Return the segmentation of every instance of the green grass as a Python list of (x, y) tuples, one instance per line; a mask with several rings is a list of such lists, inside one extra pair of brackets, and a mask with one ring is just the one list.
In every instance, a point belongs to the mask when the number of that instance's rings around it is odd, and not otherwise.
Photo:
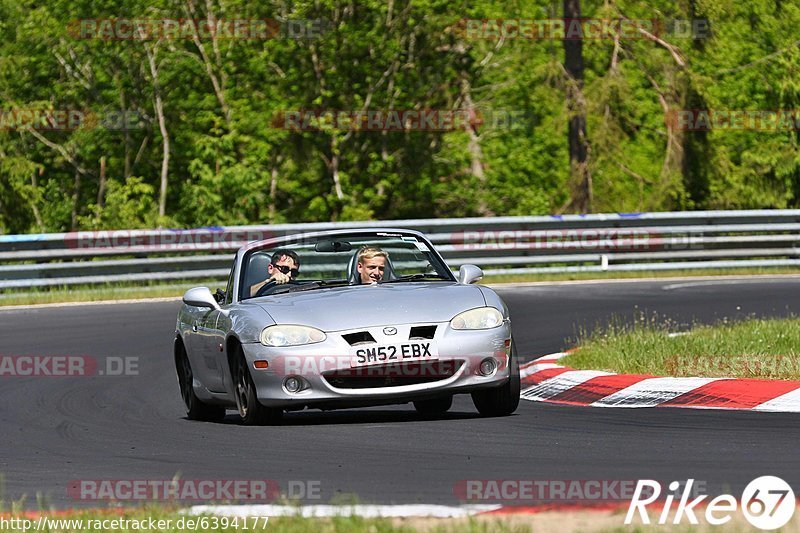
[(800, 319), (752, 319), (731, 323), (725, 322), (710, 326), (699, 326), (675, 336), (667, 335), (676, 330), (675, 325), (657, 318), (637, 320), (633, 325), (616, 324), (590, 336), (585, 336), (577, 343), (578, 350), (561, 361), (572, 368), (602, 370), (620, 373), (641, 373), (662, 376), (678, 376), (754, 378), (800, 380)]
[(486, 276), (482, 279), (481, 284), (502, 283), (514, 283), (560, 281), (603, 280), (626, 279), (659, 278), (688, 277), (773, 275), (800, 274), (800, 269), (784, 267), (764, 268), (709, 269), (695, 270), (682, 269), (662, 271), (601, 272), (550, 273), (536, 274), (522, 274)]
[[(175, 283), (123, 283), (106, 285), (30, 288), (0, 291), (0, 306), (27, 305), (69, 302), (80, 302), (170, 297), (179, 298), (187, 289), (198, 286), (209, 286), (212, 290), (225, 287), (226, 280), (201, 280)], [(603, 280), (626, 279), (747, 275), (773, 275), (800, 274), (800, 269), (782, 268), (743, 268), (741, 269), (687, 270), (644, 272), (589, 273), (505, 275), (499, 276), (486, 276), (480, 283), (489, 284), (538, 282), (555, 282), (581, 280)]]
[(212, 292), (217, 288), (224, 288), (226, 281), (212, 280), (202, 280), (177, 283), (126, 283), (102, 285), (43, 288), (32, 288), (9, 291), (4, 291), (0, 296), (0, 306), (27, 305), (69, 302), (82, 302), (172, 297), (177, 298), (181, 297), (185, 291), (192, 287), (205, 286), (211, 288)]
[[(643, 525), (637, 522), (629, 526), (623, 526), (624, 514), (620, 511), (615, 512), (571, 511), (552, 512), (530, 515), (511, 515), (462, 519), (438, 519), (420, 518), (398, 519), (348, 517), (324, 518), (272, 517), (265, 523), (263, 518), (228, 518), (205, 515), (197, 516), (182, 514), (175, 508), (153, 506), (134, 509), (99, 511), (74, 511), (67, 515), (53, 515), (44, 531), (77, 533), (90, 531), (109, 533), (147, 531), (159, 531), (167, 533), (184, 533), (195, 531), (266, 533), (402, 533), (430, 532), (443, 533), (515, 533), (545, 531), (623, 533), (659, 531), (694, 532), (733, 532), (753, 530), (739, 511), (732, 514), (732, 521), (721, 527), (707, 524), (699, 512), (700, 526), (691, 526), (684, 523), (678, 526)], [(0, 514), (0, 533), (18, 533), (22, 531), (35, 531), (39, 513), (26, 514)], [(797, 514), (781, 531), (799, 531)], [(13, 518), (25, 518), (31, 521), (26, 523), (2, 523)], [(150, 518), (154, 521), (156, 528), (150, 528)], [(659, 518), (651, 513), (651, 521)]]

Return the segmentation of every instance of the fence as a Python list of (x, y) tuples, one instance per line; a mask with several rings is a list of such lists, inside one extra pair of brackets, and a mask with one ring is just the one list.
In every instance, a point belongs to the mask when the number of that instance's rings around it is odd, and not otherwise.
[(130, 230), (22, 235), (0, 235), (0, 289), (9, 288), (163, 280), (226, 279), (235, 250), (249, 241), (289, 234), (330, 229), (374, 227), (417, 229), (426, 233), (453, 269), (470, 262), (481, 267), (487, 275), (506, 274), (725, 268), (749, 267), (800, 266), (800, 210), (753, 210), (685, 212), (404, 220), (374, 222), (315, 223), (203, 228), (187, 230)]

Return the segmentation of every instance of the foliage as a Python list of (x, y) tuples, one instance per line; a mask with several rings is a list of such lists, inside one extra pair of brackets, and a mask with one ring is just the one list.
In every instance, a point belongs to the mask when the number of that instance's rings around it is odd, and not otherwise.
[[(566, 91), (562, 42), (557, 39), (474, 39), (464, 32), (464, 19), (549, 19), (561, 17), (561, 2), (522, 0), (273, 0), (255, 3), (238, 0), (47, 0), (0, 0), (0, 114), (0, 206), (0, 232), (11, 233), (166, 225), (184, 227), (233, 224), (561, 213), (570, 203)], [(778, 0), (582, 1), (583, 16), (606, 19), (659, 20), (655, 37), (588, 39), (584, 44), (586, 108), (595, 211), (798, 207), (800, 203), (800, 159), (797, 127), (765, 132), (742, 129), (682, 130), (669, 118), (681, 110), (793, 110), (800, 107), (800, 53), (793, 30), (800, 22), (800, 6)], [(267, 19), (284, 24), (322, 21), (319, 33), (301, 38), (103, 39), (80, 34), (82, 19), (208, 19), (217, 20)], [(372, 131), (326, 126), (300, 131), (280, 127), (282, 112), (304, 110), (348, 111), (435, 110), (442, 112), (469, 109), (482, 119), (451, 131)], [(7, 123), (19, 110), (86, 111), (83, 127), (30, 130)], [(676, 30), (675, 20), (708, 21), (709, 33), (692, 36)], [(123, 109), (131, 120), (127, 127), (111, 118)]]

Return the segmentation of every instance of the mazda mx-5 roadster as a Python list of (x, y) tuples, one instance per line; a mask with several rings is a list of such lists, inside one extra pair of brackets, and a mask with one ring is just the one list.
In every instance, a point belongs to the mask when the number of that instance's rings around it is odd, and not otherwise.
[(484, 275), (475, 265), (463, 265), (456, 276), (424, 235), (407, 229), (333, 230), (251, 242), (237, 251), (226, 288), (213, 294), (204, 286), (185, 292), (175, 331), (174, 357), (180, 389), (189, 420), (221, 420), (229, 409), (236, 409), (244, 424), (278, 423), (285, 412), (314, 408), (323, 410), (410, 403), (424, 416), (439, 416), (451, 408), (454, 394), (470, 394), (477, 410), (484, 416), (505, 416), (517, 410), (520, 393), (519, 364), (507, 306), (492, 289), (475, 284)]

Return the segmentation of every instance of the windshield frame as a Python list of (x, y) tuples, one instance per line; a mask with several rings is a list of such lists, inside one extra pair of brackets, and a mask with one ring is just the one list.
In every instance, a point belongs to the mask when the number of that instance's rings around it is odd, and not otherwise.
[[(442, 281), (457, 282), (457, 279), (449, 266), (427, 237), (420, 232), (412, 230), (389, 228), (379, 229), (350, 229), (294, 234), (250, 243), (241, 248), (237, 253), (233, 303), (249, 300), (255, 298), (244, 294), (245, 284), (246, 267), (254, 253), (283, 248), (292, 249), (292, 245), (307, 244), (329, 238), (344, 238), (351, 237), (355, 239), (391, 237), (412, 237), (417, 241), (425, 244), (428, 250), (425, 254), (429, 254), (429, 260), (439, 274), (445, 274), (440, 279), (432, 278), (415, 280), (423, 283)], [(354, 286), (349, 284), (333, 284), (329, 286), (321, 284), (315, 289), (321, 289)], [(289, 294), (294, 291), (283, 291), (273, 296), (279, 297), (285, 294)], [(312, 282), (318, 280), (310, 279), (305, 281)]]

